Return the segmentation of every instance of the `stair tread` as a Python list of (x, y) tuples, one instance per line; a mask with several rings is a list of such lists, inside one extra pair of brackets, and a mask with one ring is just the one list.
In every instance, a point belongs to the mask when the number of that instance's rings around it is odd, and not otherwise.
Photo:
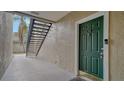
[(26, 55), (32, 54), (30, 55), (34, 54), (36, 57), (38, 53), (40, 48), (41, 48), (42, 45), (49, 31), (52, 24), (51, 23), (43, 22), (39, 21), (35, 19), (32, 19), (31, 21), (30, 30), (29, 28), (30, 34), (29, 32), (27, 47), (26, 51)]

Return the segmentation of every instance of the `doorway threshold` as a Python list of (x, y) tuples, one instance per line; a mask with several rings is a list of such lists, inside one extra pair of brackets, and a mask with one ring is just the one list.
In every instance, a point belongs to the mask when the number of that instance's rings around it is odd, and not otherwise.
[(85, 80), (90, 81), (104, 81), (102, 79), (92, 75), (85, 72), (79, 71), (79, 77)]

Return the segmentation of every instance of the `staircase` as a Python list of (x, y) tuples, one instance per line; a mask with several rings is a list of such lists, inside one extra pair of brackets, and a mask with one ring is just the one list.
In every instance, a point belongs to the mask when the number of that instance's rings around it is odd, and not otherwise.
[(37, 56), (40, 50), (40, 48), (41, 48), (48, 33), (52, 25), (52, 23), (45, 22), (39, 21), (35, 19), (31, 19), (30, 21), (30, 25), (28, 34), (28, 38), (26, 52), (26, 56)]

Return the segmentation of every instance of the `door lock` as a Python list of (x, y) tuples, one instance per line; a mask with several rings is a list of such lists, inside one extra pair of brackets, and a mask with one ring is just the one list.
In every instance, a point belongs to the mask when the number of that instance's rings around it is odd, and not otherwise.
[(100, 52), (100, 58), (103, 58), (103, 52)]

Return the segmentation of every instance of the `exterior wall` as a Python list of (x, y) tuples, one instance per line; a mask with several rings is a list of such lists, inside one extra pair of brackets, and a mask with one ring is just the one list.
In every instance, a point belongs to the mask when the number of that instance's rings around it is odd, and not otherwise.
[[(42, 59), (47, 60), (50, 62), (58, 64), (58, 66), (62, 67), (62, 68), (67, 70), (73, 73), (74, 73), (74, 69), (75, 53), (75, 22), (92, 14), (96, 12), (83, 12), (79, 11), (81, 12), (72, 12), (70, 13), (66, 16), (60, 20), (55, 24), (57, 28), (50, 32), (41, 49), (39, 53), (38, 58)], [(110, 67), (110, 80), (124, 80), (124, 12), (110, 12), (110, 28), (109, 32), (110, 38), (110, 63), (109, 61)]]
[(2, 76), (9, 64), (12, 59), (12, 15), (8, 13), (2, 12), (0, 12), (0, 79)]
[(124, 80), (124, 12), (110, 12), (110, 79), (113, 80)]

